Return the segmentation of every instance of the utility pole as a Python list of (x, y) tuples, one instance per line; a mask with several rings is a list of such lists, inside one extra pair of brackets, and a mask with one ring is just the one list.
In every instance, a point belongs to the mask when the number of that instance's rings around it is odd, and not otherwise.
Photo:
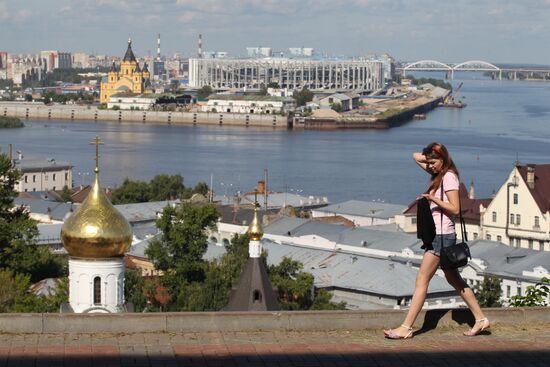
[(267, 211), (268, 205), (268, 168), (264, 169), (264, 179), (265, 183), (264, 194), (264, 203), (265, 207), (264, 211)]

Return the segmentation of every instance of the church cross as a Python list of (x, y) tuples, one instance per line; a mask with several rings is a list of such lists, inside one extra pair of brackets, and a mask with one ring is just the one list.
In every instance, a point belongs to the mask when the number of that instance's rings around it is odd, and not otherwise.
[(104, 143), (102, 142), (98, 136), (97, 136), (89, 143), (96, 146), (96, 155), (95, 159), (96, 163), (95, 171), (96, 173), (99, 172), (99, 156), (100, 158), (99, 151), (99, 145), (103, 145)]

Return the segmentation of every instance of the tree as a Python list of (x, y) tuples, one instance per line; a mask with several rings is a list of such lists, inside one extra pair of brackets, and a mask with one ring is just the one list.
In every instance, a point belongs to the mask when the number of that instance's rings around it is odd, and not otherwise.
[(146, 182), (140, 181), (133, 181), (127, 178), (126, 178), (121, 186), (113, 191), (111, 198), (112, 204), (120, 204), (137, 203), (146, 202), (150, 201), (151, 196), (149, 186)]
[(141, 274), (141, 271), (136, 269), (126, 269), (125, 274), (124, 288), (125, 296), (125, 300), (133, 305), (134, 309), (134, 312), (141, 312), (145, 310), (147, 306), (147, 299), (145, 293), (145, 281)]
[(513, 296), (511, 299), (510, 305), (513, 307), (527, 307), (548, 306), (548, 298), (550, 294), (550, 278), (543, 277), (535, 286), (529, 286), (527, 287), (525, 296), (519, 296), (521, 295)]
[(71, 195), (70, 190), (69, 190), (67, 185), (66, 184), (63, 188), (59, 198), (58, 201), (63, 202), (71, 202), (73, 201)]
[(214, 205), (207, 205), (197, 206), (190, 203), (183, 203), (175, 207), (167, 206), (156, 223), (162, 234), (160, 239), (152, 241), (146, 253), (153, 263), (155, 268), (164, 271), (163, 284), (167, 286), (171, 294), (176, 294), (179, 287), (187, 283), (204, 280), (204, 262), (202, 258), (207, 248), (207, 237), (204, 229), (214, 226), (219, 215)]
[(333, 110), (337, 112), (341, 112), (342, 110), (342, 104), (338, 102), (335, 102), (330, 104), (332, 110)]
[(172, 79), (174, 80), (171, 80), (170, 85), (171, 92), (175, 94), (175, 92), (176, 94), (180, 85), (180, 81), (176, 79)]
[(200, 99), (204, 99), (206, 98), (213, 93), (213, 89), (210, 86), (206, 85), (208, 86), (204, 86), (197, 90), (197, 98)]
[(502, 296), (502, 291), (501, 287), (502, 281), (498, 277), (485, 275), (483, 281), (479, 285), (475, 286), (474, 290), (477, 299), (481, 307), (501, 307), (502, 305), (500, 300)]
[(276, 82), (271, 82), (267, 84), (267, 88), (271, 88), (278, 89), (280, 88), (280, 85)]
[(180, 196), (181, 192), (185, 188), (183, 183), (184, 179), (180, 174), (172, 175), (160, 174), (162, 175), (157, 175), (149, 182), (150, 192), (149, 201), (158, 201), (174, 199)]
[(4, 154), (0, 154), (0, 268), (8, 269), (17, 274), (29, 274), (32, 282), (48, 277), (58, 277), (62, 271), (58, 260), (53, 257), (48, 248), (37, 245), (35, 239), (38, 233), (35, 221), (31, 220), (25, 210), (21, 207), (14, 207), (13, 201), (17, 194), (14, 188), (15, 183), (20, 179), (21, 173), (13, 167), (9, 158)]
[(301, 91), (294, 91), (293, 96), (293, 97), (296, 101), (296, 103), (298, 107), (306, 105), (306, 103), (312, 101), (313, 97), (313, 93), (308, 89), (304, 87)]

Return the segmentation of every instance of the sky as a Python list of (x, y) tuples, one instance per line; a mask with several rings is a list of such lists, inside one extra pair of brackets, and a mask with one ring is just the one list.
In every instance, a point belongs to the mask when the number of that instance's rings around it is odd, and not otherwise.
[(12, 53), (35, 53), (41, 50), (53, 50), (115, 55), (123, 56), (128, 38), (132, 38), (134, 51), (138, 57), (156, 53), (157, 33), (161, 34), (162, 55), (171, 55), (176, 52), (189, 56), (196, 56), (198, 33), (203, 34), (203, 50), (208, 51), (228, 51), (234, 56), (244, 55), (247, 47), (259, 46), (270, 47), (277, 51), (295, 47), (312, 47), (321, 54), (359, 56), (375, 53), (387, 53), (402, 61), (433, 59), (445, 62), (459, 62), (469, 60), (483, 60), (495, 63), (509, 63), (550, 64), (550, 0), (295, 0), (0, 0), (0, 50)]

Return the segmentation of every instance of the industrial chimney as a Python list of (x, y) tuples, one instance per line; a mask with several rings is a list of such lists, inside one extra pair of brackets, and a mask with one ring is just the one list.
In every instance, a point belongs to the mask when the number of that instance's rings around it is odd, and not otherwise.
[(160, 39), (160, 33), (158, 34), (157, 45), (157, 61), (161, 61), (161, 57), (160, 44), (161, 40)]
[(203, 58), (202, 41), (202, 34), (199, 34), (198, 43), (198, 58), (201, 59)]

